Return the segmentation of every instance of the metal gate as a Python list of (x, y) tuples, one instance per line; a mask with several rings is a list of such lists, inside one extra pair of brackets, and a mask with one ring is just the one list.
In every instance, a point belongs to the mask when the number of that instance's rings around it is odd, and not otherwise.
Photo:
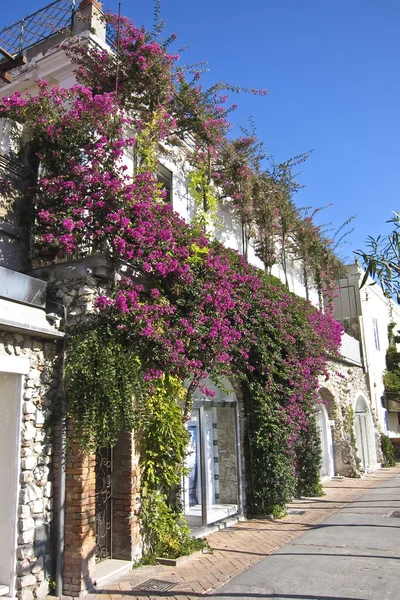
[(95, 552), (96, 562), (107, 558), (111, 558), (112, 554), (112, 475), (113, 457), (111, 448), (99, 448), (96, 453), (96, 486), (95, 499), (96, 521), (96, 545)]

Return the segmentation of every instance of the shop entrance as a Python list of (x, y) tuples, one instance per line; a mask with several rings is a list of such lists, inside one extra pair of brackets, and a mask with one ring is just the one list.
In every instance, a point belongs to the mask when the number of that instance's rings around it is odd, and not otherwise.
[(205, 386), (216, 390), (216, 395), (212, 400), (203, 396), (199, 391), (195, 393), (195, 399), (191, 417), (187, 424), (190, 439), (188, 456), (186, 462), (188, 473), (183, 482), (183, 499), (186, 521), (192, 529), (206, 526), (241, 512), (241, 472), (238, 448), (238, 422), (236, 397), (229, 383), (230, 393), (222, 392), (209, 381)]

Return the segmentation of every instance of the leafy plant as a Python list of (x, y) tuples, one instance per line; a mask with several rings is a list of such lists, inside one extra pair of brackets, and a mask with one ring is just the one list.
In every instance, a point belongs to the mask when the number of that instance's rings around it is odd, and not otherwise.
[(382, 467), (387, 468), (396, 466), (397, 462), (396, 460), (395, 453), (392, 441), (389, 437), (382, 433), (381, 436), (381, 448), (383, 456), (383, 460)]
[[(230, 143), (226, 138), (229, 128), (226, 92), (239, 92), (239, 88), (219, 83), (206, 90), (198, 82), (201, 73), (189, 74), (176, 67), (177, 56), (168, 52), (169, 44), (156, 41), (161, 25), (157, 16), (155, 34), (137, 27), (128, 19), (122, 19), (118, 73), (115, 54), (79, 41), (66, 49), (75, 62), (79, 84), (67, 90), (40, 81), (36, 98), (14, 93), (0, 102), (0, 114), (25, 124), (30, 133), (32, 150), (42, 167), (29, 196), (35, 219), (35, 255), (42, 262), (88, 256), (96, 251), (107, 254), (118, 273), (113, 290), (97, 297), (93, 321), (70, 335), (67, 351), (68, 415), (74, 419), (84, 449), (115, 444), (121, 431), (136, 429), (142, 473), (141, 522), (146, 551), (151, 558), (162, 552), (172, 556), (194, 547), (182, 517), (179, 494), (188, 437), (184, 419), (190, 409), (191, 397), (181, 383), (190, 378), (190, 391), (199, 386), (211, 397), (214, 392), (201, 385), (204, 379), (238, 378), (246, 389), (247, 451), (250, 511), (279, 515), (296, 491), (298, 477), (303, 485), (318, 485), (316, 466), (310, 467), (311, 454), (301, 458), (297, 475), (296, 444), (301, 436), (312, 435), (312, 413), (320, 374), (325, 373), (327, 356), (337, 353), (341, 340), (341, 327), (328, 312), (317, 311), (310, 303), (291, 294), (279, 281), (248, 264), (245, 257), (249, 240), (256, 237), (258, 253), (268, 270), (279, 259), (285, 270), (290, 256), (303, 261), (308, 275), (323, 256), (324, 262), (317, 283), (322, 293), (332, 279), (330, 246), (314, 225), (302, 222), (292, 197), (298, 187), (291, 168), (305, 159), (304, 155), (263, 170), (264, 151), (252, 132)], [(164, 146), (184, 148), (192, 170), (190, 188), (202, 212), (200, 224), (188, 225), (170, 206), (160, 202), (162, 195), (154, 172), (160, 141)], [(206, 236), (204, 225), (215, 217), (219, 202), (230, 204), (243, 225), (243, 257)], [(128, 178), (124, 161), (127, 150), (136, 158), (136, 172)], [(111, 26), (116, 26), (116, 16), (105, 17)], [(300, 250), (295, 254), (296, 233)]]
[(115, 444), (121, 432), (132, 430), (135, 423), (134, 404), (139, 402), (146, 394), (146, 385), (143, 379), (140, 360), (132, 347), (126, 343), (125, 336), (101, 318), (94, 323), (82, 326), (68, 338), (67, 353), (68, 358), (65, 371), (67, 394), (67, 415), (75, 420), (75, 436), (87, 451), (93, 451), (98, 447), (107, 447)]
[(296, 442), (297, 489), (296, 491), (298, 496), (315, 497), (319, 497), (325, 495), (319, 478), (322, 461), (321, 441), (315, 416), (310, 415), (306, 429), (301, 430)]
[(400, 289), (400, 213), (393, 211), (393, 217), (386, 222), (393, 225), (392, 231), (386, 235), (380, 235), (376, 238), (369, 236), (366, 241), (367, 251), (361, 250), (356, 250), (355, 255), (360, 261), (365, 273), (360, 288), (365, 285), (369, 276), (380, 283), (384, 291), (390, 295), (394, 293), (399, 293)]

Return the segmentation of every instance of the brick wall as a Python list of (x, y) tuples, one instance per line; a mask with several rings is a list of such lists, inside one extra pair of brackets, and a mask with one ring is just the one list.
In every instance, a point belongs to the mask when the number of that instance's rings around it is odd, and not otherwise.
[(134, 437), (132, 433), (126, 431), (121, 437), (114, 449), (113, 460), (113, 478), (112, 505), (113, 517), (112, 540), (112, 554), (113, 558), (128, 560), (134, 560), (140, 558), (142, 549), (138, 516), (140, 493), (140, 473), (138, 461), (138, 457), (135, 452)]
[(71, 596), (79, 596), (92, 589), (95, 581), (95, 548), (96, 544), (95, 531), (95, 454), (83, 454), (80, 444), (74, 443), (69, 446), (66, 458), (66, 487), (65, 510), (65, 538), (64, 561), (64, 583), (63, 594)]

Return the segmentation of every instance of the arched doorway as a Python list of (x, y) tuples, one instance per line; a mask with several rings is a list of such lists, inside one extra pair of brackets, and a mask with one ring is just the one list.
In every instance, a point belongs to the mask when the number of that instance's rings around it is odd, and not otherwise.
[(328, 413), (326, 408), (322, 403), (318, 405), (318, 411), (316, 414), (316, 419), (317, 427), (320, 437), (322, 456), (322, 462), (320, 472), (321, 479), (333, 477), (334, 473), (334, 462), (333, 445), (331, 428), (330, 427)]
[(363, 395), (359, 395), (355, 403), (354, 416), (354, 426), (356, 439), (357, 455), (361, 462), (361, 467), (363, 470), (367, 470), (375, 466), (377, 461), (376, 456), (375, 438), (372, 418), (368, 403)]

